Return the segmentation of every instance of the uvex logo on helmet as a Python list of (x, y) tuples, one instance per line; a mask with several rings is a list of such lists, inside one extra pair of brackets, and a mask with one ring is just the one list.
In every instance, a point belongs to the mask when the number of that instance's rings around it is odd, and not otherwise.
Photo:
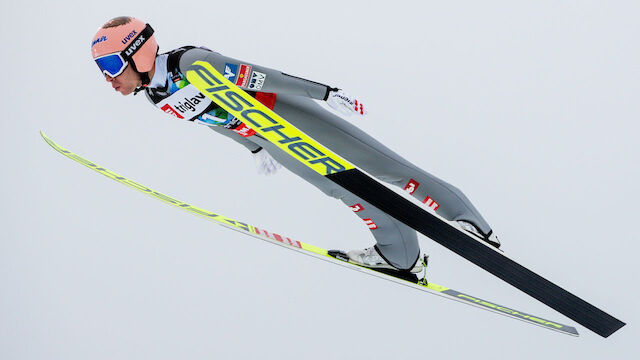
[(141, 35), (125, 50), (125, 54), (128, 56), (131, 56), (144, 41), (146, 40), (144, 36)]
[(124, 38), (122, 40), (122, 44), (125, 44), (134, 37), (137, 33), (137, 32), (138, 31), (134, 30)]

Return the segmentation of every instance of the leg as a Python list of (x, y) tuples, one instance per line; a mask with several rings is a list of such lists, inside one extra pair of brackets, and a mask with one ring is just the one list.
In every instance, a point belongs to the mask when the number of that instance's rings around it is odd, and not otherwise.
[(271, 156), (288, 169), (330, 196), (339, 199), (348, 206), (368, 225), (377, 243), (378, 248), (387, 262), (396, 268), (402, 270), (411, 269), (420, 255), (420, 251), (416, 232), (412, 229), (371, 205), (360, 198), (300, 163), (276, 146), (261, 138), (254, 136), (251, 140), (264, 148)]
[(339, 199), (346, 205), (358, 216), (362, 219), (369, 228), (376, 240), (376, 245), (384, 260), (397, 269), (402, 270), (409, 270), (415, 265), (420, 255), (420, 250), (417, 238), (417, 234), (414, 230), (385, 213), (374, 207), (360, 198), (350, 193), (345, 190), (345, 194)]
[(463, 193), (455, 187), (420, 169), (350, 123), (324, 109), (312, 99), (295, 96), (278, 96), (275, 106), (273, 110), (303, 131), (357, 166), (379, 179), (410, 191), (413, 196), (422, 201), (447, 220), (465, 220), (472, 223), (486, 235), (492, 229)]

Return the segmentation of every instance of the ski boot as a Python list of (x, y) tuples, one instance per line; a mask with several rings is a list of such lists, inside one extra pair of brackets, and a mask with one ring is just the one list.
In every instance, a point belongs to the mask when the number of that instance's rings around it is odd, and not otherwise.
[[(371, 246), (362, 250), (352, 250), (347, 252), (350, 262), (363, 266), (374, 269), (381, 269), (398, 270), (387, 262), (378, 252), (375, 246)], [(417, 262), (412, 269), (408, 270), (409, 272), (414, 273), (420, 273), (423, 269), (421, 262)]]
[[(423, 255), (423, 259), (419, 259), (411, 270), (398, 270), (386, 262), (378, 253), (374, 246), (361, 250), (354, 250), (347, 252), (339, 250), (328, 250), (328, 255), (343, 261), (355, 264), (404, 280), (423, 285), (428, 285), (426, 278), (426, 268), (428, 261), (428, 255)], [(422, 278), (418, 277), (420, 272), (424, 272)]]
[(467, 221), (461, 220), (457, 220), (457, 224), (464, 230), (474, 235), (481, 240), (496, 248), (499, 248), (501, 244), (499, 240), (491, 229), (486, 235), (479, 231), (477, 227), (471, 223)]

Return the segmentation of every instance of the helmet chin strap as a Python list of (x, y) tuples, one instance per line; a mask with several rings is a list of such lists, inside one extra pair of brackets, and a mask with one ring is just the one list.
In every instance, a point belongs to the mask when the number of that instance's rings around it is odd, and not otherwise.
[(147, 81), (146, 83), (143, 82), (140, 86), (135, 89), (134, 90), (133, 94), (134, 96), (138, 94), (138, 93), (142, 91), (148, 86), (149, 82), (149, 78), (147, 74), (145, 73), (146, 74), (141, 74), (141, 76), (143, 75), (146, 77)]
[(141, 74), (141, 76), (142, 86), (145, 87), (149, 85), (150, 83), (150, 79), (148, 73), (143, 73), (145, 74)]
[(140, 75), (141, 81), (141, 85), (137, 87), (134, 91), (134, 96), (141, 91), (142, 91), (149, 85), (150, 81), (150, 79), (148, 73), (140, 73), (136, 70), (134, 65), (134, 70)]

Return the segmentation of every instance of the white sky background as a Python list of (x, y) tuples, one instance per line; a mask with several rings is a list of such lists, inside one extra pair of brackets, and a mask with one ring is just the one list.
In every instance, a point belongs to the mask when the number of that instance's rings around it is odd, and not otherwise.
[[(397, 1), (390, 5), (327, 1), (311, 6), (303, 1), (189, 2), (184, 5), (120, 1), (97, 4), (71, 2), (3, 2), (0, 29), (5, 85), (2, 89), (0, 208), (0, 359), (139, 359), (214, 358), (227, 359), (550, 358), (575, 359), (630, 358), (639, 338), (637, 206), (639, 199), (638, 149), (640, 70), (638, 3), (617, 1), (472, 1), (451, 3)], [(606, 340), (577, 325), (582, 337), (574, 338), (334, 266), (231, 231), (132, 191), (55, 153), (38, 136), (41, 129), (60, 144), (112, 170), (186, 202), (323, 247), (351, 249), (371, 245), (374, 239), (350, 210), (286, 171), (268, 179), (257, 175), (249, 152), (205, 128), (169, 117), (148, 104), (143, 96), (121, 97), (104, 82), (90, 56), (91, 35), (109, 18), (125, 14), (137, 16), (153, 24), (162, 51), (189, 44), (207, 46), (224, 54), (346, 89), (369, 106), (370, 117), (350, 120), (421, 167), (462, 188), (501, 237), (505, 251), (530, 268), (630, 324)], [(431, 254), (431, 281), (555, 321), (575, 323), (422, 236), (422, 249)]]

